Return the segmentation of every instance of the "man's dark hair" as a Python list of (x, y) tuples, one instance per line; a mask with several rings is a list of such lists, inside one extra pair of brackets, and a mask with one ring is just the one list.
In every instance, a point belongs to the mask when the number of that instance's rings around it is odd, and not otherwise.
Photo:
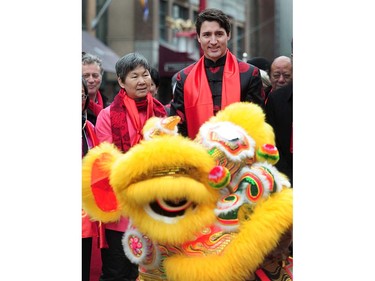
[(215, 21), (219, 23), (220, 27), (224, 28), (228, 36), (230, 35), (231, 27), (230, 20), (228, 16), (220, 10), (211, 8), (202, 11), (198, 16), (195, 25), (197, 34), (199, 37), (200, 33), (201, 27), (204, 21), (211, 21), (209, 22)]

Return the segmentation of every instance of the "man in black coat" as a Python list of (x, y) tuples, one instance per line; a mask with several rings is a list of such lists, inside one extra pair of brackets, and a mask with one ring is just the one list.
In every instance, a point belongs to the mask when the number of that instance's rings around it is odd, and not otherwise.
[(273, 127), (275, 133), (276, 143), (280, 155), (280, 159), (276, 165), (279, 171), (285, 174), (289, 179), (293, 187), (293, 152), (292, 148), (293, 140), (293, 83), (291, 82), (288, 84), (270, 93), (265, 108), (267, 122)]
[(265, 96), (259, 68), (240, 60), (233, 55), (228, 48), (228, 42), (231, 37), (231, 26), (229, 17), (220, 10), (214, 9), (206, 9), (198, 15), (196, 22), (197, 39), (203, 51), (203, 56), (196, 62), (178, 72), (176, 78), (176, 84), (170, 108), (170, 115), (178, 115), (182, 119), (178, 126), (179, 133), (194, 139), (199, 130), (200, 126), (219, 111), (223, 109), (228, 105), (235, 102), (246, 101), (256, 103), (263, 108)]

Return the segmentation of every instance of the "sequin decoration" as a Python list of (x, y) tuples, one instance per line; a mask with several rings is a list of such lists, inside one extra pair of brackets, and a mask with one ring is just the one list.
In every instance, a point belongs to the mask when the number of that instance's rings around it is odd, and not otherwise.
[(127, 256), (131, 259), (133, 263), (145, 263), (149, 264), (153, 263), (153, 259), (155, 259), (155, 255), (152, 254), (154, 247), (152, 242), (145, 236), (132, 226), (125, 233), (122, 239), (122, 243)]
[(243, 165), (241, 162), (236, 162), (232, 160), (228, 160), (228, 159), (224, 153), (224, 152), (219, 149), (215, 147), (211, 149), (207, 152), (216, 160), (216, 165), (222, 166), (227, 168), (230, 172), (232, 176), (233, 175), (238, 172)]
[(226, 233), (218, 226), (215, 225), (208, 228), (203, 229), (201, 233), (198, 238), (194, 241), (188, 242), (182, 245), (182, 249), (185, 255), (190, 256), (205, 256), (211, 254), (221, 254), (227, 245), (233, 240), (236, 235), (235, 233)]
[(272, 193), (276, 192), (277, 191), (277, 187), (274, 176), (270, 170), (267, 167), (263, 166), (253, 166), (253, 169), (258, 170), (264, 177), (265, 175), (266, 180), (269, 184), (269, 192)]
[(231, 154), (236, 155), (241, 153), (242, 151), (251, 149), (250, 148), (250, 144), (245, 135), (241, 132), (233, 127), (231, 129), (233, 137), (229, 137), (222, 132), (227, 128), (217, 127), (213, 129), (213, 130), (209, 132), (209, 138), (212, 142), (216, 142), (220, 144), (227, 151)]
[(218, 202), (217, 207), (215, 210), (215, 214), (220, 225), (226, 229), (230, 228), (228, 229), (234, 230), (238, 225), (238, 211), (239, 207), (244, 203), (243, 197), (238, 194), (234, 193), (231, 194), (223, 198)]
[(246, 197), (252, 202), (257, 202), (261, 196), (262, 196), (264, 191), (264, 187), (261, 181), (255, 174), (251, 173), (245, 173), (242, 177), (240, 184), (241, 188), (242, 189), (246, 190)]
[(130, 249), (131, 249), (134, 256), (139, 257), (142, 255), (143, 251), (143, 244), (141, 240), (138, 236), (134, 235), (130, 235), (128, 238), (128, 244)]

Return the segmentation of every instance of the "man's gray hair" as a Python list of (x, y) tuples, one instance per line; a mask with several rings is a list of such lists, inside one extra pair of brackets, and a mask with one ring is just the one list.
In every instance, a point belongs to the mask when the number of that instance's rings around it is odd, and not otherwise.
[(88, 53), (84, 53), (82, 56), (82, 65), (98, 64), (97, 65), (99, 66), (100, 70), (100, 74), (103, 75), (104, 71), (102, 64), (102, 60), (98, 57), (92, 54)]

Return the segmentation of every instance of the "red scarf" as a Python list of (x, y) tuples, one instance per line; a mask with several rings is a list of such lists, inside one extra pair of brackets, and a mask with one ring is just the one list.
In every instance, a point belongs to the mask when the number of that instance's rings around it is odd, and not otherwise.
[[(145, 99), (140, 101), (136, 101), (133, 99), (129, 98), (125, 90), (121, 88), (120, 92), (115, 97), (111, 105), (110, 111), (110, 115), (112, 130), (113, 143), (124, 152), (128, 151), (133, 146), (138, 143), (143, 138), (142, 133), (142, 129), (145, 124), (140, 121), (139, 112), (146, 111), (146, 120), (153, 116), (162, 117), (166, 116), (166, 112), (163, 105), (158, 100), (154, 99), (150, 93), (148, 93)], [(128, 118), (130, 119), (137, 133), (134, 139), (130, 140), (129, 130), (127, 122)]]
[[(194, 66), (186, 79), (184, 86), (184, 95), (185, 113), (187, 124), (188, 136), (192, 139), (194, 139), (199, 130), (200, 126), (212, 116), (214, 116), (212, 95), (205, 71), (204, 55)], [(227, 49), (226, 63), (225, 61), (223, 76), (222, 89), (221, 109), (224, 109), (229, 104), (240, 101), (241, 90), (240, 87), (240, 78), (238, 62), (235, 56)]]
[(94, 130), (94, 127), (90, 121), (87, 120), (85, 121), (89, 123), (86, 123), (85, 129), (87, 134), (88, 134), (90, 139), (91, 139), (92, 143), (92, 145), (93, 147), (98, 145), (99, 144), (99, 140), (98, 140)]

